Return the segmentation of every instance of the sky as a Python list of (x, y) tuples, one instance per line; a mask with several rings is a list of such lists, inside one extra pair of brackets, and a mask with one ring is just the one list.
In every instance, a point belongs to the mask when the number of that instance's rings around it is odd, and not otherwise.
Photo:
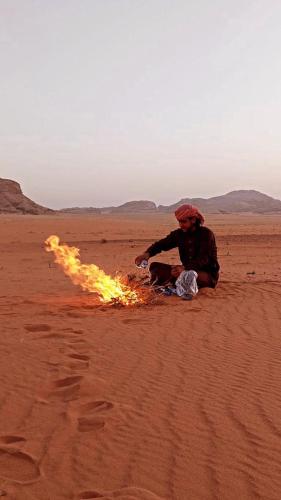
[(133, 200), (151, 200), (159, 204), (170, 204), (186, 197), (208, 197), (223, 194), (235, 189), (257, 189), (281, 200), (281, 0), (18, 0), (0, 0), (0, 110), (0, 177), (19, 181), (26, 195), (38, 203), (53, 208), (76, 206), (110, 206)]

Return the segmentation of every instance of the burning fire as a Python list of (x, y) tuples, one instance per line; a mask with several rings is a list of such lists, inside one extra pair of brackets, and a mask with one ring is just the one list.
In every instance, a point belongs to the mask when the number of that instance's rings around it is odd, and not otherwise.
[(65, 244), (60, 244), (59, 236), (52, 235), (45, 241), (46, 251), (55, 253), (55, 262), (61, 265), (66, 275), (70, 277), (73, 283), (81, 286), (83, 290), (98, 294), (100, 300), (104, 303), (108, 303), (112, 302), (127, 305), (131, 305), (144, 302), (142, 298), (138, 292), (122, 282), (122, 277), (113, 278), (106, 273), (94, 264), (82, 264), (79, 257), (79, 248), (69, 246)]

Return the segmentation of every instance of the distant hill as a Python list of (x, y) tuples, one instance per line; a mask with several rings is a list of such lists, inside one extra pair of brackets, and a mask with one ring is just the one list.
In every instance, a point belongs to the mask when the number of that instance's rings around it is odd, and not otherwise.
[(99, 214), (101, 213), (101, 209), (93, 207), (74, 207), (70, 208), (64, 208), (57, 211), (61, 213), (80, 214)]
[(148, 212), (173, 213), (181, 204), (191, 204), (196, 206), (201, 209), (204, 213), (275, 213), (281, 213), (281, 201), (259, 192), (255, 190), (236, 190), (220, 196), (208, 198), (184, 198), (173, 204), (168, 206), (161, 205), (157, 207), (155, 203), (151, 201), (131, 201), (123, 204), (117, 207), (89, 208), (75, 208), (63, 209), (62, 211), (66, 213), (78, 213), (82, 214), (99, 213), (103, 214), (110, 213), (143, 213)]
[(161, 205), (157, 207), (154, 202), (146, 200), (130, 201), (116, 207), (76, 207), (66, 208), (59, 210), (52, 210), (36, 203), (25, 196), (22, 191), (19, 183), (12, 180), (0, 178), (0, 213), (29, 214), (49, 214), (53, 213), (78, 214), (115, 214), (149, 213), (153, 212), (168, 213), (173, 213), (181, 204), (192, 204), (198, 207), (204, 213), (281, 213), (281, 201), (255, 190), (240, 190), (232, 191), (224, 195), (208, 198), (185, 198), (169, 206)]
[(96, 208), (92, 207), (78, 208), (78, 207), (62, 209), (60, 212), (77, 214), (103, 213), (101, 214), (114, 213), (136, 213), (156, 211), (157, 207), (155, 203), (151, 201), (142, 200), (140, 201), (133, 201), (127, 202), (121, 205), (116, 207), (112, 206), (110, 207)]
[(281, 212), (281, 201), (273, 198), (267, 195), (254, 190), (236, 190), (228, 193), (224, 195), (205, 199), (206, 198), (186, 198), (181, 200), (174, 204), (167, 206), (161, 205), (157, 208), (161, 212), (174, 212), (181, 204), (192, 204), (196, 206), (206, 213), (233, 213), (242, 212), (264, 213)]
[(151, 201), (146, 201), (140, 200), (142, 201), (133, 201), (127, 202), (117, 207), (113, 207), (112, 212), (116, 213), (127, 212), (133, 213), (134, 212), (139, 212), (156, 211), (157, 208), (155, 203)]
[(36, 215), (53, 213), (54, 211), (50, 209), (44, 207), (37, 204), (28, 198), (23, 194), (21, 189), (20, 184), (12, 180), (0, 178), (0, 213), (28, 214), (32, 214)]

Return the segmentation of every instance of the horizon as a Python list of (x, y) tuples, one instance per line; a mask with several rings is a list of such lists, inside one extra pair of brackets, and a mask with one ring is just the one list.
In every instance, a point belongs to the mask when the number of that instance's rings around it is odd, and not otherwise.
[(125, 0), (102, 2), (98, 0), (85, 0), (82, 5), (73, 0), (45, 4), (32, 1), (3, 0), (0, 19), (2, 47), (1, 64), (0, 100), (2, 113), (0, 155), (1, 167), (0, 176), (14, 179), (20, 183), (26, 196), (43, 205), (57, 209), (72, 206), (118, 206), (129, 200), (152, 200), (157, 204), (169, 205), (189, 194), (191, 198), (209, 198), (238, 189), (254, 189), (281, 200), (280, 92), (281, 68), (279, 61), (281, 42), (281, 4), (274, 1), (250, 0), (247, 5), (241, 0), (208, 4), (205, 0), (145, 1)]
[[(244, 191), (249, 192), (254, 192), (265, 195), (270, 196), (269, 194), (255, 189), (236, 189), (226, 192), (228, 193), (221, 193), (221, 194), (209, 197), (204, 197), (200, 196), (194, 197), (190, 197), (186, 196), (183, 198), (176, 200), (170, 204), (158, 203), (151, 199), (145, 198), (147, 199), (133, 199), (124, 201), (119, 204), (121, 205), (114, 205), (112, 204), (100, 206), (88, 205), (90, 206), (74, 206), (74, 205), (66, 207), (62, 207), (62, 209), (73, 208), (91, 208), (104, 209), (112, 207), (117, 207), (124, 205), (128, 203), (139, 202), (151, 202), (155, 203), (157, 209), (161, 206), (167, 206), (175, 204), (186, 199), (197, 199), (204, 200), (211, 199), (217, 197), (225, 196), (231, 193), (236, 192)], [(281, 202), (281, 198), (270, 197)], [(46, 208), (52, 208), (51, 206)], [(59, 210), (58, 208), (53, 210)]]
[[(104, 209), (112, 207), (118, 207), (124, 205), (128, 203), (139, 202), (153, 202), (156, 206), (157, 209), (161, 206), (167, 206), (175, 204), (186, 199), (191, 199), (206, 200), (211, 199), (217, 197), (222, 197), (232, 193), (243, 192), (253, 192), (264, 195), (268, 196), (276, 200), (281, 201), (281, 199), (272, 197), (271, 195), (262, 191), (255, 189), (243, 189), (239, 189), (231, 190), (225, 193), (221, 193), (215, 196), (207, 197), (200, 196), (194, 197), (185, 196), (184, 198), (178, 199), (169, 204), (162, 203), (158, 203), (153, 200), (147, 198), (145, 199), (135, 199), (127, 200), (122, 202), (118, 205), (110, 204), (101, 206), (93, 205), (72, 205), (61, 207), (61, 209), (76, 208), (91, 208)], [(39, 205), (41, 205), (40, 201), (32, 199), (28, 196), (20, 183), (14, 179), (0, 178), (0, 180), (7, 181), (15, 182), (19, 184), (23, 195), (27, 197)], [(49, 208), (55, 210), (60, 210), (50, 206), (45, 206), (45, 208)]]

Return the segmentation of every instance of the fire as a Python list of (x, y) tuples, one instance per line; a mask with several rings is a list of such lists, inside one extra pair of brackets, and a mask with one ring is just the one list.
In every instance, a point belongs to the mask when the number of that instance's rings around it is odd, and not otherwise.
[(66, 275), (70, 277), (72, 281), (75, 285), (80, 285), (82, 289), (89, 292), (98, 294), (100, 300), (104, 303), (108, 303), (112, 302), (127, 305), (131, 305), (144, 302), (141, 296), (136, 290), (131, 288), (123, 282), (121, 277), (112, 278), (94, 264), (82, 264), (79, 257), (79, 248), (69, 246), (65, 244), (60, 244), (59, 236), (52, 235), (45, 241), (46, 251), (55, 253), (55, 262), (61, 265)]

